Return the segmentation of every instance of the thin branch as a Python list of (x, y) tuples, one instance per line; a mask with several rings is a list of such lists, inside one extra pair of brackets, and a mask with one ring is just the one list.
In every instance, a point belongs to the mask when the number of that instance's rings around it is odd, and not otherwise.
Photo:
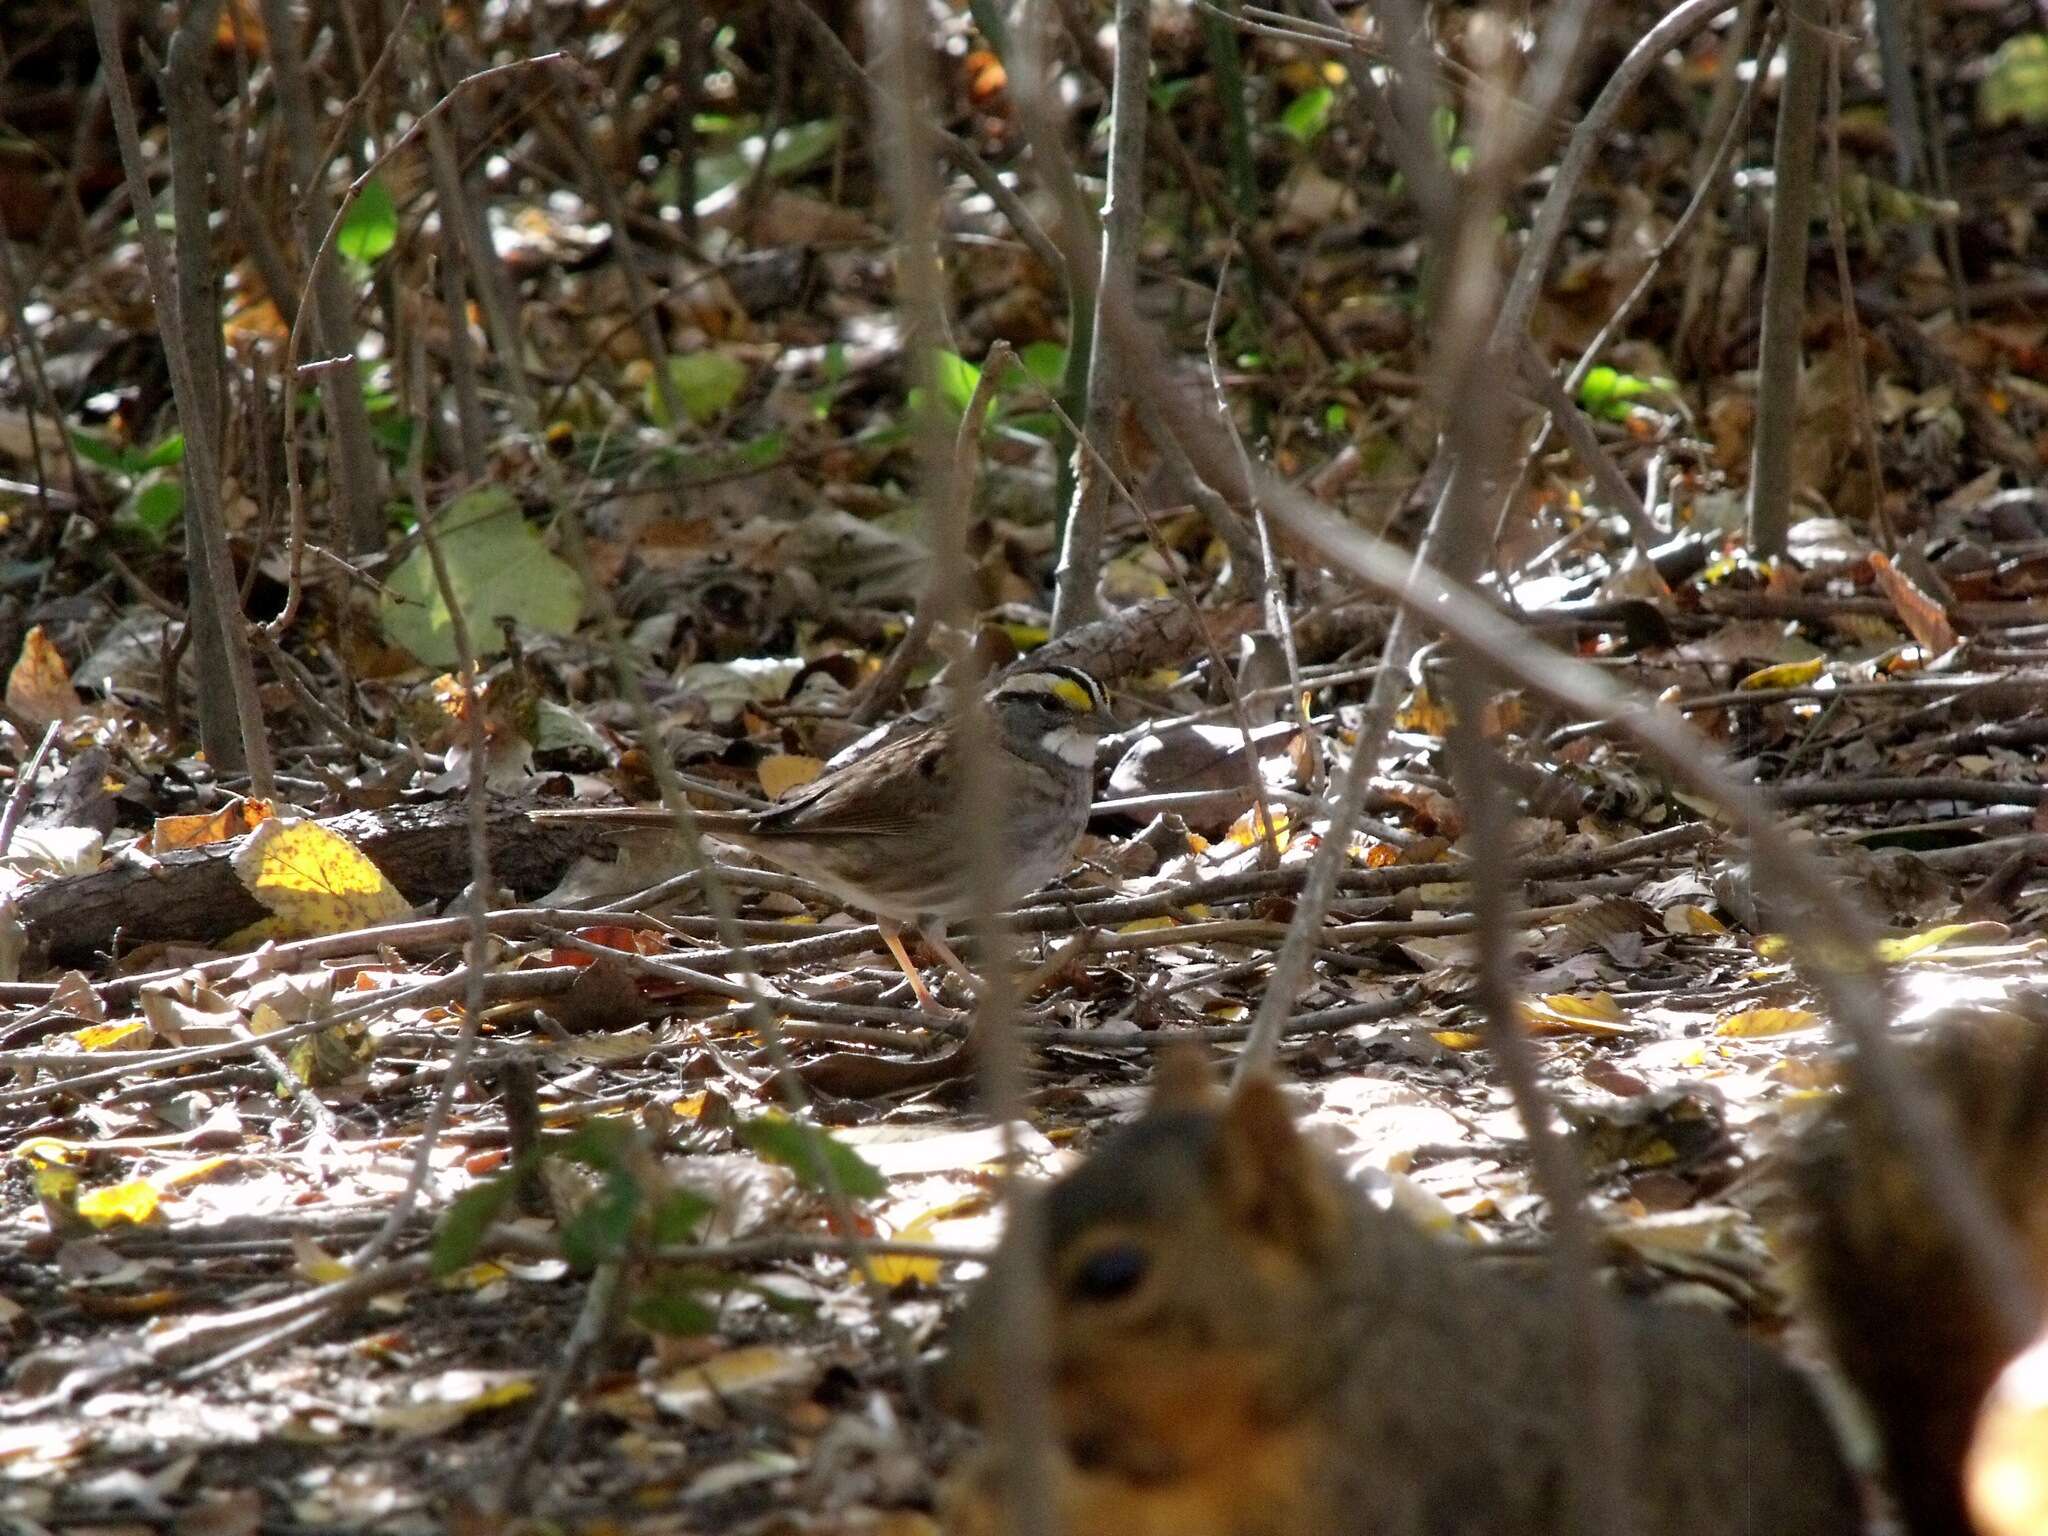
[(1571, 1319), (1577, 1348), (1571, 1352), (1572, 1396), (1587, 1434), (1573, 1437), (1566, 1462), (1571, 1472), (1568, 1528), (1617, 1535), (1634, 1529), (1629, 1491), (1617, 1469), (1633, 1464), (1632, 1448), (1621, 1415), (1628, 1362), (1615, 1309), (1597, 1281), (1598, 1233), (1583, 1194), (1584, 1170), (1554, 1121), (1554, 1108), (1540, 1080), (1536, 1055), (1521, 1018), (1512, 943), (1520, 922), (1515, 895), (1517, 876), (1510, 853), (1511, 817), (1498, 754), (1480, 732), (1490, 693), (1482, 672), (1461, 655), (1444, 672), (1454, 719), (1447, 742), (1452, 775), (1466, 820), (1465, 842), (1472, 850), (1472, 898), (1478, 969), (1477, 991), (1487, 1045), (1511, 1092), (1532, 1156), (1536, 1188), (1550, 1207), (1558, 1259), (1551, 1276), (1559, 1317)]
[[(1089, 329), (1099, 335), (1103, 293), (1129, 291), (1135, 282), (1139, 244), (1143, 229), (1144, 153), (1148, 108), (1151, 19), (1148, 0), (1116, 0), (1116, 53), (1110, 112), (1108, 190), (1101, 213), (1100, 270), (1094, 296), (1096, 312)], [(1095, 457), (1083, 451), (1066, 515), (1055, 581), (1051, 630), (1056, 636), (1101, 616), (1096, 588), (1100, 573), (1109, 487)], [(1084, 434), (1098, 446), (1113, 442), (1120, 391), (1111, 355), (1098, 346), (1089, 353)]]
[[(1838, 1030), (1856, 1046), (1850, 1068), (1884, 1110), (1927, 1177), (1984, 1294), (1994, 1299), (1997, 1326), (2019, 1349), (2038, 1320), (2032, 1283), (2004, 1222), (1963, 1158), (1944, 1110), (1907, 1071), (1887, 1037), (1881, 963), (1874, 959), (1874, 929), (1828, 866), (1789, 836), (1758, 792), (1738, 780), (1715, 750), (1687, 725), (1632, 697), (1596, 669), (1553, 652), (1529, 648), (1523, 630), (1474, 593), (1337, 519), (1276, 476), (1266, 475), (1261, 487), (1271, 514), (1301, 540), (1467, 646), (1499, 674), (1573, 712), (1613, 718), (1616, 726), (1696, 792), (1713, 801), (1750, 841), (1760, 881), (1786, 891), (1786, 916), (1803, 974), (1820, 994)], [(1111, 306), (1117, 340), (1139, 388), (1169, 377), (1152, 339), (1127, 306)], [(1191, 456), (1206, 474), (1229, 473), (1229, 447), (1212, 424), (1183, 412), (1176, 419)]]
[[(239, 724), (240, 751), (259, 795), (271, 796), (273, 769), (248, 643), (233, 597), (232, 569), (219, 502), (221, 467), (217, 412), (207, 404), (218, 399), (218, 372), (202, 378), (206, 362), (190, 343), (202, 331), (218, 342), (217, 316), (184, 314), (185, 290), (152, 208), (135, 108), (123, 56), (115, 0), (90, 0), (89, 7), (108, 85), (108, 99), (153, 295), (165, 322), (159, 329), (186, 439), (185, 472), (188, 526), (198, 531), (208, 569), (201, 573), (218, 599), (218, 635)], [(200, 162), (184, 167), (198, 182), (196, 201), (198, 229), (185, 228), (195, 243), (203, 240), (206, 160), (202, 146)], [(179, 168), (174, 162), (174, 193)]]
[(1764, 558), (1784, 554), (1789, 530), (1794, 446), (1798, 431), (1809, 226), (1815, 152), (1829, 51), (1826, 0), (1784, 0), (1787, 33), (1785, 74), (1779, 107), (1766, 263), (1757, 401), (1757, 423), (1748, 506), (1748, 539), (1751, 553)]

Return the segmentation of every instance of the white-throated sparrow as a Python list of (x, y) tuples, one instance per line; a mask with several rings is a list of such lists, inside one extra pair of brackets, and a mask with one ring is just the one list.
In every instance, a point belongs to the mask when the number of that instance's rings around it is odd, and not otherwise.
[[(899, 929), (913, 925), (955, 966), (942, 934), (946, 922), (970, 917), (975, 897), (970, 845), (961, 835), (958, 802), (963, 791), (958, 717), (947, 716), (826, 772), (785, 799), (758, 813), (696, 813), (700, 832), (749, 848), (876, 918), (886, 942), (924, 1004), (931, 997), (903, 949)], [(1012, 906), (1063, 872), (1089, 816), (1097, 738), (1113, 726), (1101, 684), (1080, 668), (1056, 663), (1002, 677), (988, 695), (986, 717), (993, 729), (994, 811), (1000, 818), (996, 896), (1000, 907)], [(573, 819), (623, 827), (668, 827), (666, 810), (592, 808), (539, 813), (546, 819)]]

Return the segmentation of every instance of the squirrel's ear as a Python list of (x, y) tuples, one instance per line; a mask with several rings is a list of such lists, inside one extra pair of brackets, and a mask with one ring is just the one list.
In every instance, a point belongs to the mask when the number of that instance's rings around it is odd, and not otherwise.
[(1215, 1109), (1221, 1105), (1221, 1096), (1215, 1073), (1203, 1048), (1195, 1043), (1176, 1043), (1160, 1053), (1153, 1094), (1148, 1106), (1149, 1111), (1186, 1111)]
[(1214, 1168), (1224, 1205), (1237, 1222), (1280, 1246), (1304, 1254), (1319, 1254), (1342, 1236), (1341, 1200), (1310, 1144), (1298, 1128), (1282, 1089), (1268, 1077), (1256, 1076), (1238, 1085), (1225, 1108)]

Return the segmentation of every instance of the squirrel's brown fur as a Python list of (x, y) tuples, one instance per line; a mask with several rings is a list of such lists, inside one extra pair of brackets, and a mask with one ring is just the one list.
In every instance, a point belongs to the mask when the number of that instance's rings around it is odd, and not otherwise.
[[(1226, 1100), (1177, 1069), (1142, 1116), (1045, 1197), (1059, 1536), (1540, 1536), (1570, 1528), (1575, 1321), (1559, 1314), (1550, 1289), (1504, 1280), (1398, 1217), (1373, 1209), (1301, 1135), (1278, 1088), (1256, 1081)], [(1849, 1532), (1858, 1526), (1859, 1497), (1807, 1384), (1789, 1365), (1712, 1315), (1622, 1303), (1626, 1364), (1619, 1386), (1630, 1453), (1620, 1469), (1630, 1529), (1674, 1536)], [(955, 1389), (986, 1407), (1006, 1388), (996, 1357), (997, 1305), (985, 1286), (960, 1323), (951, 1369)], [(997, 1531), (994, 1474), (980, 1466), (958, 1480), (947, 1521), (958, 1536)]]
[[(1962, 1499), (1962, 1466), (1979, 1408), (2009, 1353), (1985, 1298), (1972, 1292), (1966, 1263), (1946, 1222), (1935, 1218), (1927, 1185), (1880, 1106), (1853, 1090), (1844, 1093), (1802, 1139), (1797, 1180), (1810, 1229), (1803, 1244), (1810, 1307), (1838, 1363), (1873, 1412), (1884, 1441), (1890, 1483), (1913, 1536), (1961, 1536), (1971, 1530)], [(1911, 1053), (1914, 1071), (1941, 1099), (1973, 1167), (2021, 1242), (2041, 1295), (2048, 1298), (2048, 1021), (2009, 1012), (1948, 1019)]]

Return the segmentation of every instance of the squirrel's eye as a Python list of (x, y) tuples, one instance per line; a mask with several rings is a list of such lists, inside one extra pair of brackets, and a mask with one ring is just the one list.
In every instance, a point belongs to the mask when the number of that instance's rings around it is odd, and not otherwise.
[(1144, 1278), (1149, 1266), (1149, 1258), (1144, 1249), (1133, 1243), (1118, 1243), (1103, 1247), (1090, 1255), (1075, 1269), (1070, 1282), (1070, 1290), (1077, 1299), (1100, 1303), (1112, 1302), (1130, 1294)]

